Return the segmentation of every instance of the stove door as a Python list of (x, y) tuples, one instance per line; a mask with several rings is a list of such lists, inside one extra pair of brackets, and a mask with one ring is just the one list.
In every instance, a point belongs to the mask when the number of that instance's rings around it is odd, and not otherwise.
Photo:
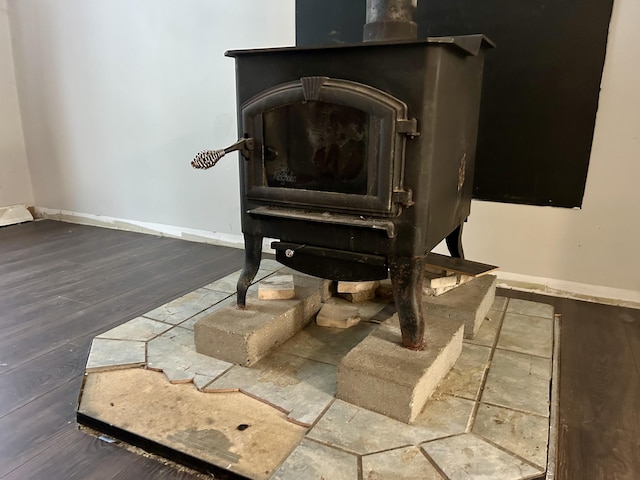
[(417, 135), (415, 120), (407, 120), (407, 105), (398, 99), (372, 87), (354, 82), (323, 77), (304, 77), (299, 81), (278, 85), (263, 92), (242, 105), (242, 116), (245, 135), (254, 139), (255, 147), (248, 162), (244, 164), (245, 192), (248, 198), (259, 203), (322, 211), (353, 212), (375, 215), (392, 216), (399, 213), (402, 204), (410, 204), (410, 192), (404, 192), (402, 178), (406, 135)]

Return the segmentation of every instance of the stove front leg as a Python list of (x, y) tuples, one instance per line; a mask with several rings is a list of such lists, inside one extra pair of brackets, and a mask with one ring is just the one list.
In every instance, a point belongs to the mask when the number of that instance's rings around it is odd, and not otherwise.
[(245, 263), (237, 284), (237, 307), (243, 310), (246, 306), (246, 295), (248, 289), (256, 275), (260, 265), (262, 249), (262, 236), (257, 236), (248, 235), (244, 234), (245, 250)]
[(425, 257), (394, 257), (389, 259), (390, 275), (393, 288), (394, 298), (400, 324), (402, 336), (402, 346), (412, 350), (422, 350), (424, 346), (424, 311), (422, 299), (422, 289), (424, 274), (424, 263)]

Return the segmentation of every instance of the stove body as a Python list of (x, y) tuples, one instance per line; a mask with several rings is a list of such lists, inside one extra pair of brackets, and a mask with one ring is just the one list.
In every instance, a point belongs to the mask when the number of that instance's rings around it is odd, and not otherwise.
[(469, 214), (484, 55), (488, 42), (482, 35), (434, 38), (421, 41), (387, 41), (321, 48), (283, 48), (226, 52), (236, 60), (239, 137), (250, 139), (240, 158), (242, 222), (246, 251), (245, 267), (238, 283), (238, 306), (244, 308), (247, 289), (259, 266), (263, 237), (280, 239), (272, 244), (278, 261), (299, 271), (328, 279), (356, 281), (391, 278), (402, 330), (402, 345), (415, 350), (423, 347), (424, 315), (421, 299), (424, 259), (431, 249), (462, 224)]

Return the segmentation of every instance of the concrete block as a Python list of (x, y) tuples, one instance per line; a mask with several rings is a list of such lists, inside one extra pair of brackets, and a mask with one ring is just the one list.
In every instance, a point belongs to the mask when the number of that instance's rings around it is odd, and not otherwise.
[(258, 300), (256, 291), (249, 291), (246, 310), (238, 310), (234, 304), (221, 308), (202, 318), (194, 326), (194, 335), (196, 350), (199, 353), (244, 366), (252, 365), (303, 328), (320, 309), (322, 280), (309, 277), (304, 278), (295, 276), (296, 298), (271, 302), (262, 302)]
[(465, 326), (464, 338), (473, 339), (494, 302), (497, 279), (492, 275), (484, 275), (457, 287), (439, 296), (422, 296), (425, 304), (425, 311), (427, 315), (450, 319), (463, 322)]
[(261, 300), (273, 300), (290, 299), (295, 297), (295, 292), (293, 275), (274, 275), (262, 280), (258, 285), (258, 298)]
[(379, 281), (365, 281), (357, 282), (343, 281), (339, 281), (337, 288), (338, 293), (357, 293), (367, 291), (374, 290), (379, 286)]
[(357, 307), (349, 304), (324, 304), (316, 317), (316, 322), (319, 326), (339, 328), (345, 329), (358, 324), (361, 320), (361, 318)]
[(400, 345), (401, 335), (397, 315), (394, 315), (349, 352), (339, 365), (337, 376), (337, 398), (406, 423), (412, 423), (420, 413), (437, 386), (453, 366), (461, 352), (464, 327), (462, 323), (430, 316), (426, 322), (426, 348), (422, 351), (410, 351)]

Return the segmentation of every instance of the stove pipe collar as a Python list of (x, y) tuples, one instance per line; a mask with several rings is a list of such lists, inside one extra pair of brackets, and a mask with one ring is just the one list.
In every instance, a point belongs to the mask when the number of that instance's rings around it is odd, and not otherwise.
[(414, 20), (417, 7), (417, 0), (367, 0), (366, 7), (366, 23), (363, 29), (363, 41), (411, 40), (417, 38), (417, 25)]

